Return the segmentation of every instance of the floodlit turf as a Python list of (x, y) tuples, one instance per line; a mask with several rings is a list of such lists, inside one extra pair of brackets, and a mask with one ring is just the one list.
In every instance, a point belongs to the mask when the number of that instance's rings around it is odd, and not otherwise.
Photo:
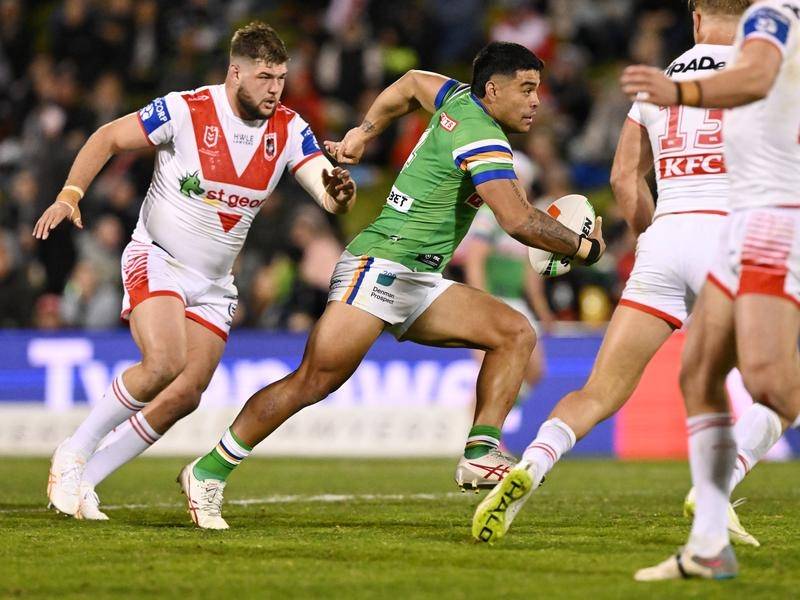
[(564, 461), (532, 498), (505, 539), (494, 547), (472, 543), (468, 527), (478, 496), (457, 494), (451, 479), (455, 461), (429, 460), (405, 461), (250, 459), (231, 478), (224, 513), (233, 529), (226, 532), (205, 532), (192, 528), (174, 479), (184, 460), (140, 459), (114, 475), (99, 490), (113, 520), (106, 523), (78, 522), (43, 510), (47, 460), (4, 458), (0, 463), (0, 597), (105, 598), (109, 597), (242, 598), (551, 598), (796, 598), (800, 581), (800, 463), (760, 465), (736, 493), (751, 498), (740, 510), (743, 523), (763, 542), (761, 549), (739, 548), (740, 578), (726, 582), (673, 582), (646, 585), (632, 581), (633, 570), (661, 560), (683, 542), (689, 528), (680, 511), (688, 480), (688, 467), (681, 463), (620, 463), (605, 461)]

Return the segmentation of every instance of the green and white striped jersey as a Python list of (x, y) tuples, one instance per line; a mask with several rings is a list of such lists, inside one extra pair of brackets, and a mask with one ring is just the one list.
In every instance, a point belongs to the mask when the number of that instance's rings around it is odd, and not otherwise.
[(353, 255), (368, 255), (397, 262), (415, 271), (440, 272), (447, 264), (468, 230), (483, 201), (476, 192), (476, 185), (495, 179), (516, 179), (511, 148), (507, 138), (499, 125), (487, 112), (480, 100), (471, 94), (469, 86), (451, 79), (444, 84), (435, 99), (435, 113), (397, 177), (379, 216), (347, 246)]

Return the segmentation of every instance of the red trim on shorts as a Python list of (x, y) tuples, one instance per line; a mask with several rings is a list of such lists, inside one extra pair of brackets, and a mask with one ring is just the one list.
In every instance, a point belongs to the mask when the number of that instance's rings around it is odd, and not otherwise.
[(680, 329), (683, 324), (680, 320), (664, 312), (649, 306), (623, 298), (619, 301), (619, 305), (628, 307), (654, 316), (664, 321), (669, 325), (676, 329)]
[(137, 111), (137, 121), (149, 145), (155, 147), (155, 145), (149, 137), (149, 136), (147, 132), (141, 119), (141, 117)]
[(291, 173), (293, 176), (297, 170), (307, 162), (313, 158), (323, 155), (322, 151), (316, 151), (302, 160), (296, 165), (292, 168)]
[(778, 268), (752, 264), (742, 264), (737, 296), (748, 294), (762, 294), (776, 296), (785, 296), (784, 288), (787, 272), (786, 268)]
[(185, 302), (182, 296), (176, 292), (169, 290), (146, 291), (142, 293), (138, 290), (146, 286), (141, 286), (128, 291), (130, 299), (130, 308), (120, 314), (122, 319), (127, 319), (134, 308), (149, 298), (161, 296), (171, 296), (177, 298), (185, 305)]
[(228, 338), (228, 334), (224, 331), (212, 323), (201, 317), (191, 312), (187, 311), (185, 313), (185, 317), (201, 325), (220, 337), (223, 341), (227, 342)]
[(729, 299), (734, 300), (735, 296), (731, 290), (730, 290), (716, 277), (712, 274), (710, 272), (707, 276), (708, 282), (715, 286), (726, 295)]
[(786, 293), (784, 287), (786, 278), (788, 271), (748, 264), (742, 266), (737, 297), (747, 294), (758, 294), (771, 296), (788, 300), (800, 308), (800, 300)]
[(679, 211), (663, 213), (658, 216), (674, 215), (693, 214), (703, 214), (725, 216), (729, 214), (727, 211), (716, 210), (707, 210), (695, 210)]

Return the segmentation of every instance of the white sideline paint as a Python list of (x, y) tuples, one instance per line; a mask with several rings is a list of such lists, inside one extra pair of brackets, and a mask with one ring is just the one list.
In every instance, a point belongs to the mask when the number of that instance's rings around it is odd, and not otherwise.
[[(399, 501), (438, 500), (473, 496), (460, 492), (451, 492), (447, 493), (385, 494), (330, 494), (308, 495), (274, 495), (258, 498), (226, 500), (224, 505), (245, 506), (291, 503), (338, 503), (358, 501)], [(102, 505), (102, 510), (107, 510), (161, 508), (180, 508), (185, 507), (185, 502), (164, 502), (162, 503), (149, 503)], [(53, 512), (50, 508), (35, 508), (0, 509), (1, 514)]]

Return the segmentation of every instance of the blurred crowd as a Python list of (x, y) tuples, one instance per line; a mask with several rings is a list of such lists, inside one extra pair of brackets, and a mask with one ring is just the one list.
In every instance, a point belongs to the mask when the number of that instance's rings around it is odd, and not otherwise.
[[(523, 156), (531, 200), (542, 204), (572, 191), (586, 194), (604, 216), (609, 252), (599, 264), (544, 283), (552, 314), (563, 320), (602, 321), (609, 316), (632, 265), (634, 240), (615, 210), (608, 186), (610, 163), (629, 104), (616, 85), (620, 70), (631, 61), (663, 66), (691, 44), (691, 21), (683, 0), (411, 0), (387, 3), (374, 0), (66, 0), (62, 1), (0, 0), (0, 327), (28, 327), (44, 329), (118, 327), (121, 296), (119, 257), (134, 226), (152, 171), (153, 151), (124, 154), (109, 161), (81, 203), (85, 230), (61, 225), (42, 243), (31, 236), (32, 225), (56, 195), (80, 146), (96, 128), (170, 91), (190, 89), (225, 79), (230, 34), (239, 26), (257, 18), (274, 25), (292, 54), (284, 103), (301, 113), (322, 140), (337, 136), (356, 123), (379, 91), (411, 67), (435, 70), (468, 82), (474, 53), (489, 40), (509, 40), (525, 45), (546, 60), (540, 109), (532, 133), (511, 139)], [(378, 212), (393, 178), (426, 125), (426, 116), (414, 113), (388, 130), (369, 150), (367, 160), (352, 171), (359, 184), (359, 202), (355, 211), (338, 219), (326, 214), (287, 176), (256, 219), (243, 252), (235, 267), (241, 302), (235, 326), (307, 330), (324, 308), (329, 276), (343, 245)], [(461, 277), (457, 256), (449, 276)]]

